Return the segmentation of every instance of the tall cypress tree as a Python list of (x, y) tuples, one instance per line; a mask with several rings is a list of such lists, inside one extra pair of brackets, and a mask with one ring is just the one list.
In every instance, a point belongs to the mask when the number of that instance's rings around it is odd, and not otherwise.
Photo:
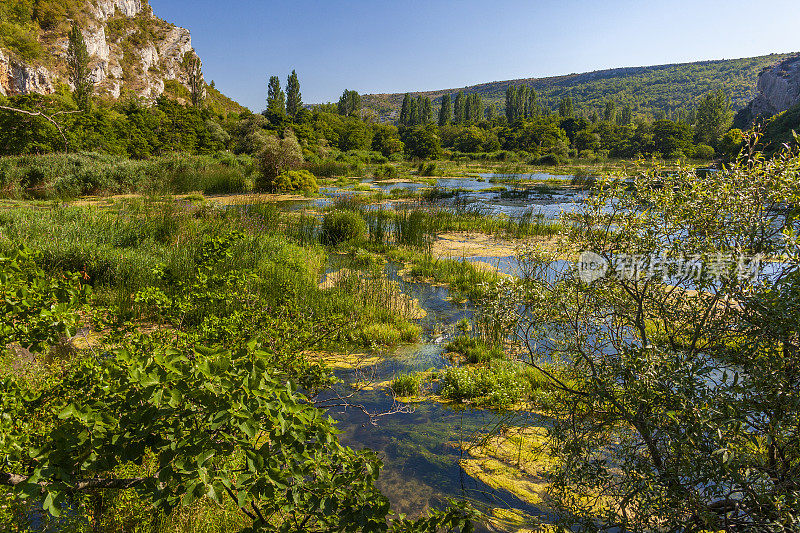
[(488, 122), (492, 122), (495, 120), (497, 112), (496, 105), (493, 103), (486, 107), (485, 114), (486, 119)]
[(400, 125), (405, 126), (411, 126), (411, 112), (412, 100), (410, 94), (406, 93), (403, 100), (400, 113), (399, 120)]
[(606, 122), (614, 122), (616, 117), (615, 101), (611, 100), (607, 100), (604, 106), (603, 117)]
[(91, 96), (93, 89), (93, 84), (89, 77), (89, 57), (83, 36), (81, 31), (77, 25), (73, 25), (69, 37), (69, 41), (67, 53), (67, 63), (70, 81), (73, 86), (73, 92), (74, 98), (80, 110), (87, 110), (91, 104)]
[(299, 80), (295, 70), (293, 70), (291, 74), (288, 76), (286, 90), (287, 100), (287, 104), (286, 106), (288, 115), (295, 119), (302, 106), (302, 103)]
[(421, 119), (421, 123), (426, 125), (432, 123), (432, 105), (431, 101), (429, 97), (424, 97), (421, 102), (422, 103), (421, 108), (420, 115)]
[(184, 60), (183, 66), (187, 73), (192, 104), (195, 107), (201, 107), (203, 103), (205, 90), (204, 89), (204, 81), (202, 71), (202, 63), (200, 59), (196, 54), (192, 54), (192, 56)]
[(630, 105), (626, 105), (622, 110), (620, 114), (617, 116), (617, 120), (618, 124), (623, 125), (629, 125), (632, 121), (633, 117), (633, 113), (632, 109)]
[(280, 118), (285, 116), (286, 112), (286, 105), (285, 94), (281, 87), (279, 76), (271, 76), (269, 80), (268, 86), (267, 109), (266, 109), (268, 117)]
[(455, 100), (454, 109), (454, 124), (463, 124), (465, 121), (465, 107), (466, 103), (463, 91), (459, 91), (456, 96)]
[(505, 113), (507, 120), (509, 124), (514, 122), (516, 118), (516, 110), (515, 103), (517, 88), (517, 86), (511, 85), (507, 87), (505, 95)]
[(484, 108), (483, 99), (480, 94), (475, 93), (471, 95), (472, 99), (472, 104), (470, 110), (470, 122), (474, 124), (481, 122), (484, 118)]
[(528, 97), (527, 114), (528, 117), (535, 117), (541, 115), (541, 110), (540, 106), (538, 102), (538, 96), (536, 92), (533, 88), (530, 88)]
[(562, 98), (559, 105), (559, 115), (563, 118), (569, 118), (574, 116), (573, 102), (571, 97), (567, 96)]
[(442, 97), (441, 106), (439, 112), (438, 121), (438, 125), (441, 127), (449, 124), (452, 120), (452, 103), (450, 94), (447, 94)]
[(421, 108), (422, 106), (421, 101), (421, 97), (417, 96), (416, 98), (412, 99), (412, 103), (410, 111), (410, 126), (417, 126), (421, 121)]
[(361, 111), (362, 104), (361, 103), (361, 98), (358, 92), (353, 90), (345, 90), (337, 103), (339, 114), (346, 116), (359, 116)]

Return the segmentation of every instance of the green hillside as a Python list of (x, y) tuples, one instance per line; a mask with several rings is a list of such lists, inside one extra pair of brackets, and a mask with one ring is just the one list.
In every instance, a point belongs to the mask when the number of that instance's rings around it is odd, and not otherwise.
[(763, 136), (761, 139), (762, 144), (767, 152), (774, 152), (780, 149), (784, 144), (792, 144), (795, 142), (794, 133), (800, 134), (800, 103), (776, 115), (764, 123), (761, 129)]
[[(721, 89), (731, 97), (735, 111), (742, 108), (755, 96), (756, 81), (761, 70), (791, 55), (786, 53), (740, 59), (705, 61), (693, 63), (621, 68), (544, 78), (533, 78), (493, 82), (462, 88), (412, 93), (430, 97), (437, 104), (443, 95), (460, 91), (480, 94), (488, 104), (495, 103), (502, 112), (504, 105), (505, 91), (510, 85), (525, 84), (535, 89), (543, 106), (555, 111), (562, 97), (570, 96), (573, 100), (576, 112), (588, 116), (595, 112), (601, 116), (606, 100), (614, 100), (618, 107), (630, 105), (634, 116), (679, 118), (691, 113), (702, 95), (710, 91)], [(400, 108), (404, 94), (363, 95), (363, 104), (385, 119), (393, 118)]]

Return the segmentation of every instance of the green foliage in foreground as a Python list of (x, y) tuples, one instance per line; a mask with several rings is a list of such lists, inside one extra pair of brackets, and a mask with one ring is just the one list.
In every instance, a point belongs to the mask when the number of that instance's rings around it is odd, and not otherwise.
[(11, 343), (17, 343), (29, 350), (40, 351), (47, 347), (60, 343), (63, 339), (73, 336), (76, 332), (78, 317), (74, 311), (87, 297), (90, 287), (83, 284), (82, 275), (75, 273), (57, 277), (47, 277), (34, 260), (34, 252), (24, 247), (12, 251), (7, 255), (0, 255), (0, 346), (4, 347)]
[[(258, 275), (268, 274), (268, 269), (229, 269), (234, 258), (248, 266), (257, 247), (244, 235), (219, 230), (198, 240), (181, 274), (158, 264), (150, 286), (138, 292), (139, 305), (160, 311), (160, 322), (172, 328), (163, 334), (123, 334), (116, 345), (73, 355), (56, 365), (14, 359), (3, 349), (3, 367), (0, 376), (0, 483), (12, 488), (2, 495), (1, 518), (23, 525), (39, 502), (58, 528), (79, 527), (91, 519), (94, 529), (121, 522), (147, 529), (160, 527), (161, 516), (169, 517), (195, 505), (218, 505), (225, 510), (226, 522), (239, 531), (471, 531), (472, 510), (459, 505), (415, 521), (388, 518), (389, 503), (374, 486), (381, 464), (370, 451), (355, 452), (338, 444), (332, 424), (292, 383), (299, 381), (316, 387), (327, 380), (324, 371), (306, 366), (295, 350), (308, 347), (315, 330), (298, 318), (298, 301), (285, 294), (269, 308), (253, 304), (263, 301)], [(0, 290), (10, 305), (3, 318), (16, 327), (4, 330), (4, 342), (25, 343), (37, 352), (62, 335), (72, 333), (84, 300), (77, 277), (70, 275), (53, 284), (25, 253), (2, 256)], [(239, 314), (242, 325), (256, 326), (258, 340), (244, 341), (239, 326), (228, 331), (222, 321)], [(41, 327), (40, 314), (30, 314), (29, 306), (52, 301), (52, 328)], [(278, 282), (280, 292), (317, 292), (316, 284), (292, 287)], [(171, 212), (174, 225), (187, 228), (179, 213)], [(31, 304), (20, 305), (13, 297), (27, 293)], [(30, 372), (20, 372), (20, 364), (30, 366)], [(333, 294), (341, 303), (343, 294)]]
[[(390, 504), (373, 486), (381, 464), (371, 452), (355, 452), (338, 444), (331, 421), (324, 417), (268, 364), (272, 356), (254, 347), (236, 352), (198, 348), (188, 353), (144, 345), (116, 351), (106, 361), (87, 361), (66, 375), (33, 391), (9, 377), (0, 384), (0, 396), (6, 417), (2, 426), (5, 469), (20, 499), (42, 499), (45, 510), (59, 517), (72, 495), (93, 489), (132, 489), (166, 513), (204, 497), (221, 505), (230, 499), (249, 520), (243, 531), (299, 531), (332, 530), (387, 531), (386, 517)], [(110, 473), (130, 463), (145, 467), (146, 475), (130, 479), (118, 479)], [(433, 513), (449, 527), (464, 527), (467, 514)], [(402, 531), (436, 531), (416, 524)]]
[[(581, 212), (568, 216), (572, 249), (593, 251), (610, 267), (595, 279), (573, 268), (553, 268), (553, 257), (531, 247), (520, 254), (525, 276), (495, 302), (517, 331), (524, 331), (531, 364), (544, 369), (555, 361), (560, 372), (547, 378), (560, 393), (558, 403), (550, 405), (552, 450), (559, 461), (550, 478), (563, 509), (562, 518), (570, 528), (607, 531), (701, 530), (708, 531), (796, 531), (800, 506), (800, 391), (797, 368), (800, 364), (800, 249), (798, 245), (800, 190), (800, 154), (786, 150), (770, 160), (756, 152), (725, 171), (698, 177), (689, 171), (667, 174), (657, 170), (629, 182), (609, 179), (597, 187)], [(641, 267), (628, 268), (633, 257)], [(576, 499), (575, 492), (594, 496)]]

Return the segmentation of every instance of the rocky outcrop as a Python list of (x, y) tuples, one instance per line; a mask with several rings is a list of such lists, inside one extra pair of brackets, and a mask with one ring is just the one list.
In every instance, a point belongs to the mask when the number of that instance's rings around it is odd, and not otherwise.
[[(95, 85), (95, 94), (119, 98), (124, 90), (148, 100), (154, 100), (165, 91), (165, 81), (176, 80), (186, 86), (189, 81), (183, 63), (187, 54), (193, 54), (190, 32), (155, 17), (145, 0), (86, 0), (86, 11), (88, 22), (82, 30), (90, 60), (91, 78)], [(53, 93), (58, 82), (69, 84), (64, 66), (68, 47), (68, 36), (60, 35), (51, 40), (49, 47), (51, 54), (50, 61), (39, 64), (29, 64), (15, 58), (11, 52), (0, 49), (0, 95), (11, 95), (35, 93), (44, 94)], [(146, 43), (142, 43), (141, 25), (148, 28)], [(129, 40), (137, 43), (133, 47)]]
[(0, 95), (6, 96), (10, 95), (35, 93), (48, 94), (55, 92), (51, 73), (45, 68), (32, 66), (14, 58), (9, 54), (0, 49)]
[(141, 0), (94, 0), (93, 13), (96, 19), (102, 22), (107, 20), (118, 12), (127, 17), (134, 17), (143, 12), (143, 5)]
[(800, 54), (788, 58), (762, 71), (759, 76), (757, 84), (758, 95), (748, 105), (738, 113), (734, 121), (736, 127), (745, 128), (771, 117), (800, 103)]

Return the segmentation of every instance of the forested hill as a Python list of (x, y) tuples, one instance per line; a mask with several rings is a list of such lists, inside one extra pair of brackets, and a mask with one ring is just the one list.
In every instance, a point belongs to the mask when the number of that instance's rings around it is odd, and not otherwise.
[[(436, 106), (443, 95), (456, 93), (461, 90), (468, 94), (477, 92), (489, 105), (495, 104), (501, 113), (504, 107), (505, 91), (511, 85), (528, 85), (538, 93), (540, 105), (555, 111), (561, 99), (568, 96), (572, 98), (576, 113), (590, 117), (594, 111), (601, 116), (606, 102), (613, 99), (618, 108), (630, 105), (633, 116), (680, 118), (692, 113), (702, 95), (720, 88), (731, 97), (735, 111), (742, 108), (756, 95), (756, 84), (759, 73), (765, 68), (792, 55), (787, 53), (739, 59), (705, 61), (693, 63), (621, 68), (544, 78), (532, 78), (493, 82), (461, 88), (411, 93), (431, 98)], [(363, 95), (363, 105), (373, 110), (383, 119), (397, 118), (404, 94)]]

